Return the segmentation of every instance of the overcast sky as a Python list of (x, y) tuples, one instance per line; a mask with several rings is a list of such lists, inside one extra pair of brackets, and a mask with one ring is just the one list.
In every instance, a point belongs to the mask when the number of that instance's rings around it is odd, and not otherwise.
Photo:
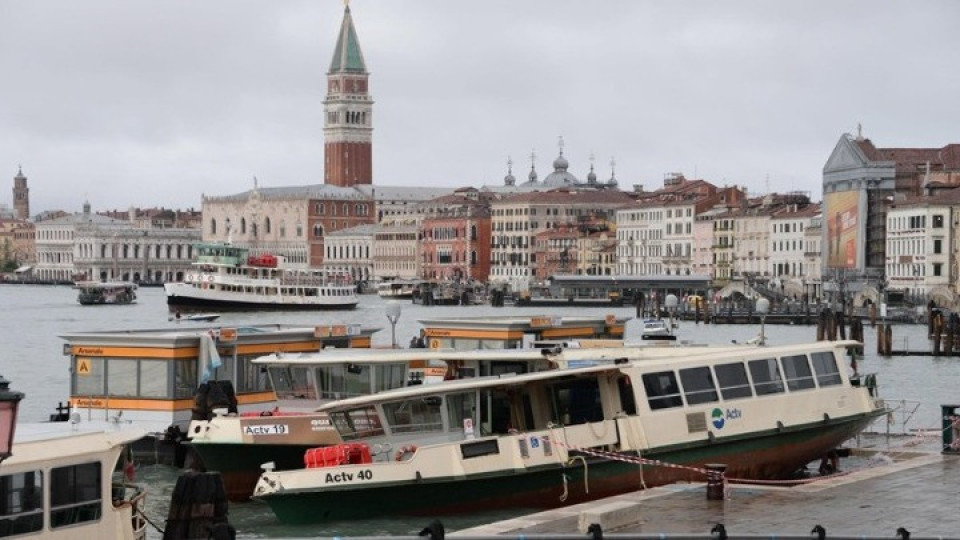
[[(660, 186), (666, 172), (677, 171), (716, 183), (745, 185), (751, 192), (803, 190), (820, 199), (821, 170), (840, 135), (858, 127), (880, 147), (938, 147), (960, 140), (959, 2), (811, 1), (782, 2), (489, 0), (480, 2), (442, 0), (352, 1), (350, 5), (368, 69), (374, 105), (374, 184), (453, 187), (503, 183), (508, 155), (514, 157), (514, 175), (525, 179), (533, 149), (540, 178), (549, 172), (562, 134), (571, 172), (583, 180), (593, 153), (599, 179), (609, 179), (612, 156), (621, 186)], [(87, 197), (96, 211), (132, 206), (200, 207), (201, 195), (233, 194), (251, 188), (254, 175), (263, 187), (323, 183), (322, 103), (327, 70), (343, 12), (342, 1), (161, 0), (157, 1), (0, 1), (0, 203), (11, 205), (12, 179), (20, 163), (29, 179), (32, 212), (55, 209), (78, 211)]]

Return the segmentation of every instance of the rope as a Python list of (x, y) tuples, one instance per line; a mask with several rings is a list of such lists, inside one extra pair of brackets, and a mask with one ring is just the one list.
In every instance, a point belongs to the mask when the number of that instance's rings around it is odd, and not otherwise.
[(138, 508), (134, 507), (135, 512), (141, 516), (146, 522), (157, 530), (160, 534), (165, 534), (165, 531), (158, 526), (144, 513), (143, 509)]
[(584, 473), (585, 493), (589, 493), (588, 476), (588, 465), (585, 458), (582, 456), (574, 456), (568, 460), (567, 464), (572, 466), (574, 462), (579, 459), (583, 464), (584, 469)]

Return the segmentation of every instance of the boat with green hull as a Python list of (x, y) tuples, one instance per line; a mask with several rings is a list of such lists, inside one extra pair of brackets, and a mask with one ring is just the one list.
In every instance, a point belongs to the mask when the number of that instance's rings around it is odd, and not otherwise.
[(431, 515), (504, 508), (551, 508), (678, 481), (704, 481), (708, 464), (723, 463), (729, 479), (787, 479), (806, 464), (829, 453), (886, 412), (873, 389), (856, 386), (841, 369), (844, 350), (855, 342), (818, 343), (772, 347), (708, 348), (679, 357), (631, 357), (631, 349), (620, 349), (621, 357), (605, 364), (535, 373), (444, 382), (344, 400), (323, 407), (345, 443), (307, 452), (305, 468), (289, 471), (266, 470), (256, 485), (253, 498), (266, 502), (281, 522), (298, 524), (364, 518), (379, 515)]

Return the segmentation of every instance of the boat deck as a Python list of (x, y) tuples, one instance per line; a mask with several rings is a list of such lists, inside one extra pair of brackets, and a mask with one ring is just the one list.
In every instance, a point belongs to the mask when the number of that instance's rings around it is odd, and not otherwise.
[[(611, 524), (617, 521), (617, 513), (635, 516), (615, 528), (605, 528), (604, 532), (675, 535), (686, 534), (707, 537), (715, 524), (723, 523), (728, 535), (807, 536), (818, 523), (825, 528), (827, 537), (835, 536), (895, 537), (898, 528), (903, 527), (915, 536), (959, 537), (954, 509), (960, 497), (960, 455), (943, 455), (935, 450), (890, 449), (863, 459), (866, 464), (850, 467), (849, 471), (795, 487), (728, 485), (725, 500), (707, 500), (705, 484), (675, 484), (525, 516), (447, 534), (451, 536), (565, 534), (577, 534), (581, 514), (609, 517)], [(844, 472), (846, 459), (841, 459), (840, 468)]]

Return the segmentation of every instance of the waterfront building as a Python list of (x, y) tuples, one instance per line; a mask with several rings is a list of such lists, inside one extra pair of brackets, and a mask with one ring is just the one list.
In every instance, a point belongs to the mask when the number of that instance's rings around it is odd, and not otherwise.
[(22, 220), (17, 222), (12, 231), (13, 235), (12, 252), (14, 258), (20, 266), (17, 271), (23, 272), (32, 271), (32, 266), (36, 260), (36, 231), (35, 226), (31, 221)]
[(421, 276), (421, 267), (422, 259), (420, 255), (419, 228), (415, 221), (406, 222), (394, 221), (381, 224), (374, 233), (373, 252), (373, 280), (377, 282), (396, 279), (409, 280), (416, 279)]
[(858, 129), (857, 135), (843, 134), (835, 146), (823, 169), (823, 258), (825, 287), (830, 295), (842, 292), (862, 293), (876, 300), (887, 263), (886, 215), (889, 202), (923, 195), (924, 186), (960, 186), (960, 144), (950, 144), (940, 148), (879, 148)]
[(375, 204), (375, 223), (389, 224), (394, 222), (405, 223), (414, 222), (419, 223), (423, 217), (420, 205), (433, 199), (452, 193), (452, 188), (437, 188), (413, 186), (386, 186), (360, 185), (353, 188)]
[(373, 204), (356, 189), (322, 184), (285, 187), (261, 187), (256, 184), (252, 190), (233, 195), (219, 196), (203, 196), (203, 242), (229, 242), (249, 249), (252, 255), (270, 254), (281, 257), (286, 266), (296, 268), (319, 268), (323, 266), (324, 241), (326, 233), (374, 222), (375, 216)]
[(356, 283), (369, 282), (373, 275), (373, 249), (375, 232), (380, 228), (375, 224), (363, 224), (327, 233), (325, 237), (323, 269), (326, 275), (338, 278), (347, 276), (347, 280)]
[[(540, 192), (522, 193), (491, 202), (491, 267), (490, 282), (509, 284), (516, 290), (528, 289), (538, 266), (533, 239), (540, 232), (565, 225), (574, 226), (585, 220), (612, 220), (616, 210), (630, 204), (633, 200), (629, 194), (616, 190), (577, 190), (569, 188), (561, 188)], [(565, 169), (563, 163), (554, 165), (559, 169)]]
[(334, 186), (346, 187), (373, 183), (372, 164), (373, 100), (369, 93), (369, 76), (354, 25), (350, 7), (346, 5), (332, 60), (327, 75), (327, 93), (324, 102), (324, 183)]
[[(715, 286), (723, 286), (730, 278), (720, 279), (717, 268), (721, 266), (719, 254), (722, 250), (718, 246), (718, 218), (729, 210), (723, 205), (708, 209), (694, 217), (693, 230), (691, 267), (693, 274), (710, 276)], [(729, 263), (722, 267), (729, 273)], [(729, 261), (729, 253), (722, 253), (727, 257), (726, 261)]]
[(805, 247), (804, 258), (804, 270), (805, 274), (801, 280), (805, 298), (810, 302), (819, 301), (823, 296), (822, 285), (823, 281), (822, 274), (823, 265), (821, 256), (822, 252), (822, 204), (819, 212), (811, 216), (804, 230), (804, 243)]
[(418, 210), (423, 217), (420, 224), (421, 252), (421, 277), (427, 279), (450, 280), (475, 280), (486, 282), (490, 272), (490, 207), (489, 194), (482, 193), (474, 188), (457, 189), (453, 194), (436, 198), (418, 205)]
[(799, 299), (806, 294), (805, 285), (807, 278), (819, 277), (819, 269), (814, 270), (806, 263), (807, 243), (806, 230), (810, 225), (812, 219), (821, 213), (819, 204), (791, 205), (774, 212), (769, 219), (770, 231), (768, 252), (770, 256), (770, 275), (780, 288), (782, 294)]
[(885, 267), (886, 285), (890, 290), (899, 289), (920, 304), (932, 299), (940, 306), (956, 308), (956, 286), (951, 277), (951, 266), (956, 264), (956, 259), (954, 222), (960, 213), (960, 187), (940, 192), (933, 196), (907, 197), (888, 206), (886, 217), (886, 263)]
[(14, 217), (21, 220), (28, 220), (30, 217), (29, 188), (27, 184), (27, 177), (22, 174), (22, 167), (18, 167), (18, 174), (14, 177), (13, 196)]

